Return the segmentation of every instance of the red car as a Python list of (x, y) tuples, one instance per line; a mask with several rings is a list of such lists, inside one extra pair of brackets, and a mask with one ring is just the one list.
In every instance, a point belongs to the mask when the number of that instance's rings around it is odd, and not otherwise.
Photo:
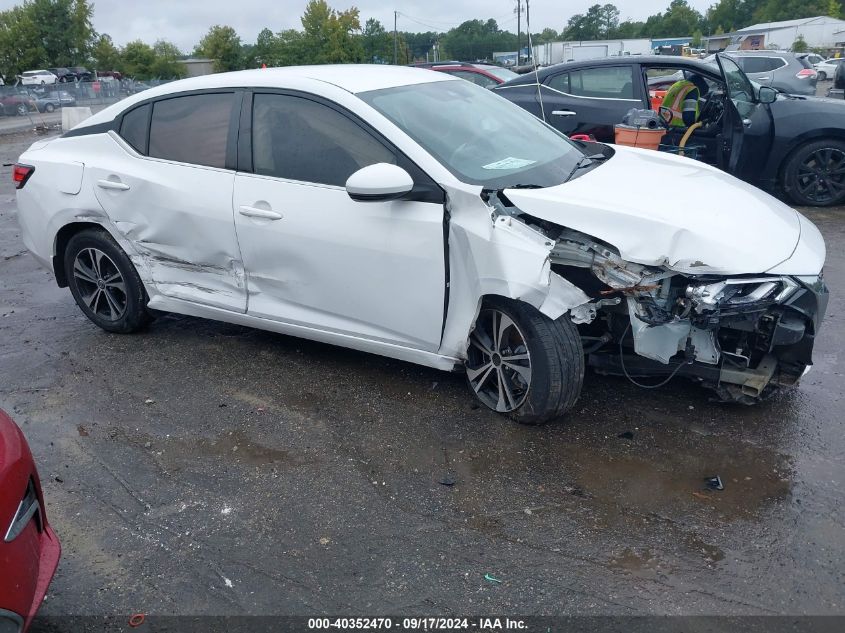
[(58, 563), (61, 550), (60, 543), (47, 521), (40, 482), (30, 450), (22, 432), (6, 413), (0, 410), (0, 631), (15, 633), (26, 631), (45, 595)]
[(415, 67), (421, 67), (457, 76), (486, 88), (496, 86), (519, 76), (511, 70), (490, 64), (477, 64), (465, 62), (449, 62), (415, 64)]

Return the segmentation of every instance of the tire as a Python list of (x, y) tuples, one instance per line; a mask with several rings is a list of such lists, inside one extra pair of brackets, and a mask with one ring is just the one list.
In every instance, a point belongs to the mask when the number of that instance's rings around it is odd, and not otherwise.
[(52, 113), (55, 109), (54, 105), (51, 103), (47, 103), (44, 108), (47, 113)]
[(845, 200), (845, 142), (833, 139), (809, 142), (798, 147), (786, 162), (782, 177), (782, 187), (791, 200), (800, 206), (830, 206), (842, 204)]
[(70, 238), (63, 257), (68, 284), (76, 303), (90, 320), (104, 330), (116, 333), (131, 333), (142, 329), (152, 320), (146, 308), (147, 297), (143, 284), (129, 258), (108, 233), (101, 229), (84, 229)]
[(561, 416), (573, 406), (580, 394), (584, 375), (584, 356), (578, 331), (566, 315), (557, 320), (550, 319), (528, 304), (494, 297), (484, 303), (470, 337), (466, 365), (467, 378), (470, 388), (486, 407), (507, 415), (521, 424), (542, 424)]
[(20, 103), (16, 106), (15, 110), (17, 115), (20, 116), (24, 116), (28, 114), (28, 109), (26, 105), (22, 103)]
[(819, 71), (817, 74), (817, 80), (820, 81), (825, 81), (827, 78), (826, 73), (823, 71)]

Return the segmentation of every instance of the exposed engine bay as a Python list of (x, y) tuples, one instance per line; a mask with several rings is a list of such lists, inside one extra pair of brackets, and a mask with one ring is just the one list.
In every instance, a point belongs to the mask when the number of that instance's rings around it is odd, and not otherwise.
[(513, 216), (555, 242), (549, 256), (552, 271), (582, 290), (591, 300), (570, 310), (566, 315), (579, 329), (588, 364), (598, 373), (623, 375), (642, 388), (659, 387), (675, 376), (686, 376), (715, 391), (720, 400), (751, 404), (797, 382), (810, 366), (815, 335), (826, 308), (828, 293), (821, 276), (810, 278), (779, 275), (742, 275), (736, 276), (698, 275), (676, 272), (668, 266), (646, 266), (624, 260), (617, 249), (591, 236), (521, 213), (501, 191), (484, 193), (494, 213)]

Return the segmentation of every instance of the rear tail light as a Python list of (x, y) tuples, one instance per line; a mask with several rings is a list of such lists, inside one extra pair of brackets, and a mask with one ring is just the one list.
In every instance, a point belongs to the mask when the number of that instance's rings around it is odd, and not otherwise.
[(20, 164), (15, 164), (13, 167), (13, 179), (16, 189), (22, 189), (35, 170), (32, 166)]
[(796, 77), (800, 79), (808, 79), (815, 78), (817, 75), (816, 71), (812, 69), (803, 69), (797, 73)]
[(30, 479), (26, 491), (8, 528), (4, 538), (5, 542), (11, 542), (21, 533), (33, 518), (35, 518), (39, 532), (43, 530), (40, 512), (40, 506), (34, 482)]

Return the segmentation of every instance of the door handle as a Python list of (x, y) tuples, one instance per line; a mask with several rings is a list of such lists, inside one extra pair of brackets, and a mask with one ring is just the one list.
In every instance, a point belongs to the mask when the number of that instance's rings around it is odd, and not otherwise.
[(552, 110), (552, 115), (559, 116), (575, 116), (576, 112), (569, 110), (554, 110), (553, 112)]
[(130, 186), (122, 182), (104, 179), (97, 180), (97, 186), (103, 189), (108, 189), (122, 191), (129, 190)]
[(266, 209), (262, 209), (250, 206), (240, 206), (239, 211), (240, 214), (247, 217), (258, 218), (270, 220), (279, 220), (283, 218), (283, 214)]

